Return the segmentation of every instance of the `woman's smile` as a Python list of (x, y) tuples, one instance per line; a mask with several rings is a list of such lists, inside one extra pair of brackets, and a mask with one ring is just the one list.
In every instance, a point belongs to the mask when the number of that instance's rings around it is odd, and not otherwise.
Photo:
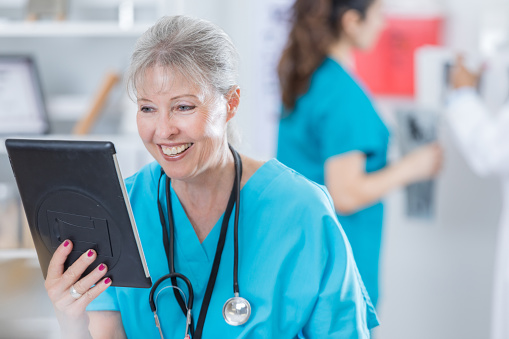
[(163, 158), (169, 161), (176, 161), (181, 159), (185, 157), (190, 151), (190, 150), (194, 144), (192, 143), (184, 143), (186, 144), (174, 145), (159, 145), (160, 150)]
[(165, 145), (160, 145), (162, 151), (165, 155), (170, 156), (180, 155), (181, 154), (188, 149), (194, 144), (191, 143), (188, 143), (184, 144), (175, 146)]

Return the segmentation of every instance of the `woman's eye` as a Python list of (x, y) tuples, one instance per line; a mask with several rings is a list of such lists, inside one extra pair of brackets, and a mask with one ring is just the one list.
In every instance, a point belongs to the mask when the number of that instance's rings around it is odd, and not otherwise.
[(182, 112), (183, 113), (189, 112), (195, 109), (196, 107), (197, 106), (189, 105), (179, 105), (176, 107), (178, 112)]
[(154, 111), (155, 110), (151, 107), (146, 106), (142, 106), (141, 108), (140, 106), (140, 111), (146, 113), (150, 113)]

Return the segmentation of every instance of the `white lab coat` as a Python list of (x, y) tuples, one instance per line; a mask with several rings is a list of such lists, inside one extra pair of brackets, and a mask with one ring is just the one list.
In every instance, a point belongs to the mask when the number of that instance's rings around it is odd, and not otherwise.
[(467, 161), (475, 172), (481, 176), (496, 174), (501, 177), (503, 201), (502, 212), (498, 233), (495, 266), (491, 339), (509, 339), (509, 105), (505, 105), (497, 116), (492, 116), (477, 94), (471, 89), (462, 89), (450, 103), (447, 109), (446, 117), (462, 152)]

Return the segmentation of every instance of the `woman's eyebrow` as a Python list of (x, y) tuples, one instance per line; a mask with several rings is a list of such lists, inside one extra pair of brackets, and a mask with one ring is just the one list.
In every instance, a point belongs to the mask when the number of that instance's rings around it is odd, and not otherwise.
[[(190, 96), (188, 97), (194, 97), (198, 99), (198, 97), (196, 95), (192, 94), (181, 94), (183, 95), (179, 95), (171, 98), (170, 100), (180, 99), (179, 98)], [(141, 97), (142, 98), (137, 98), (137, 101), (151, 101), (151, 100)]]
[(170, 99), (173, 100), (184, 97), (189, 96), (193, 97), (198, 98), (196, 95), (192, 94), (184, 94), (176, 96)]

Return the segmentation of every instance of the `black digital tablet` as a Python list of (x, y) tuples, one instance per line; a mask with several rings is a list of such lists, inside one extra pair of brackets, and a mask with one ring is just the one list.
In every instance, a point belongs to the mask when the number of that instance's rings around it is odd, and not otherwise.
[(67, 238), (73, 242), (73, 249), (65, 264), (65, 270), (83, 253), (89, 249), (94, 249), (97, 253), (97, 259), (84, 274), (84, 276), (102, 262), (108, 266), (107, 276), (111, 277), (113, 286), (136, 287), (151, 287), (152, 283), (150, 277), (127, 194), (118, 164), (113, 143), (97, 141), (75, 141), (8, 139), (5, 143), (27, 218), (41, 268), (45, 279), (50, 260), (57, 247)]

